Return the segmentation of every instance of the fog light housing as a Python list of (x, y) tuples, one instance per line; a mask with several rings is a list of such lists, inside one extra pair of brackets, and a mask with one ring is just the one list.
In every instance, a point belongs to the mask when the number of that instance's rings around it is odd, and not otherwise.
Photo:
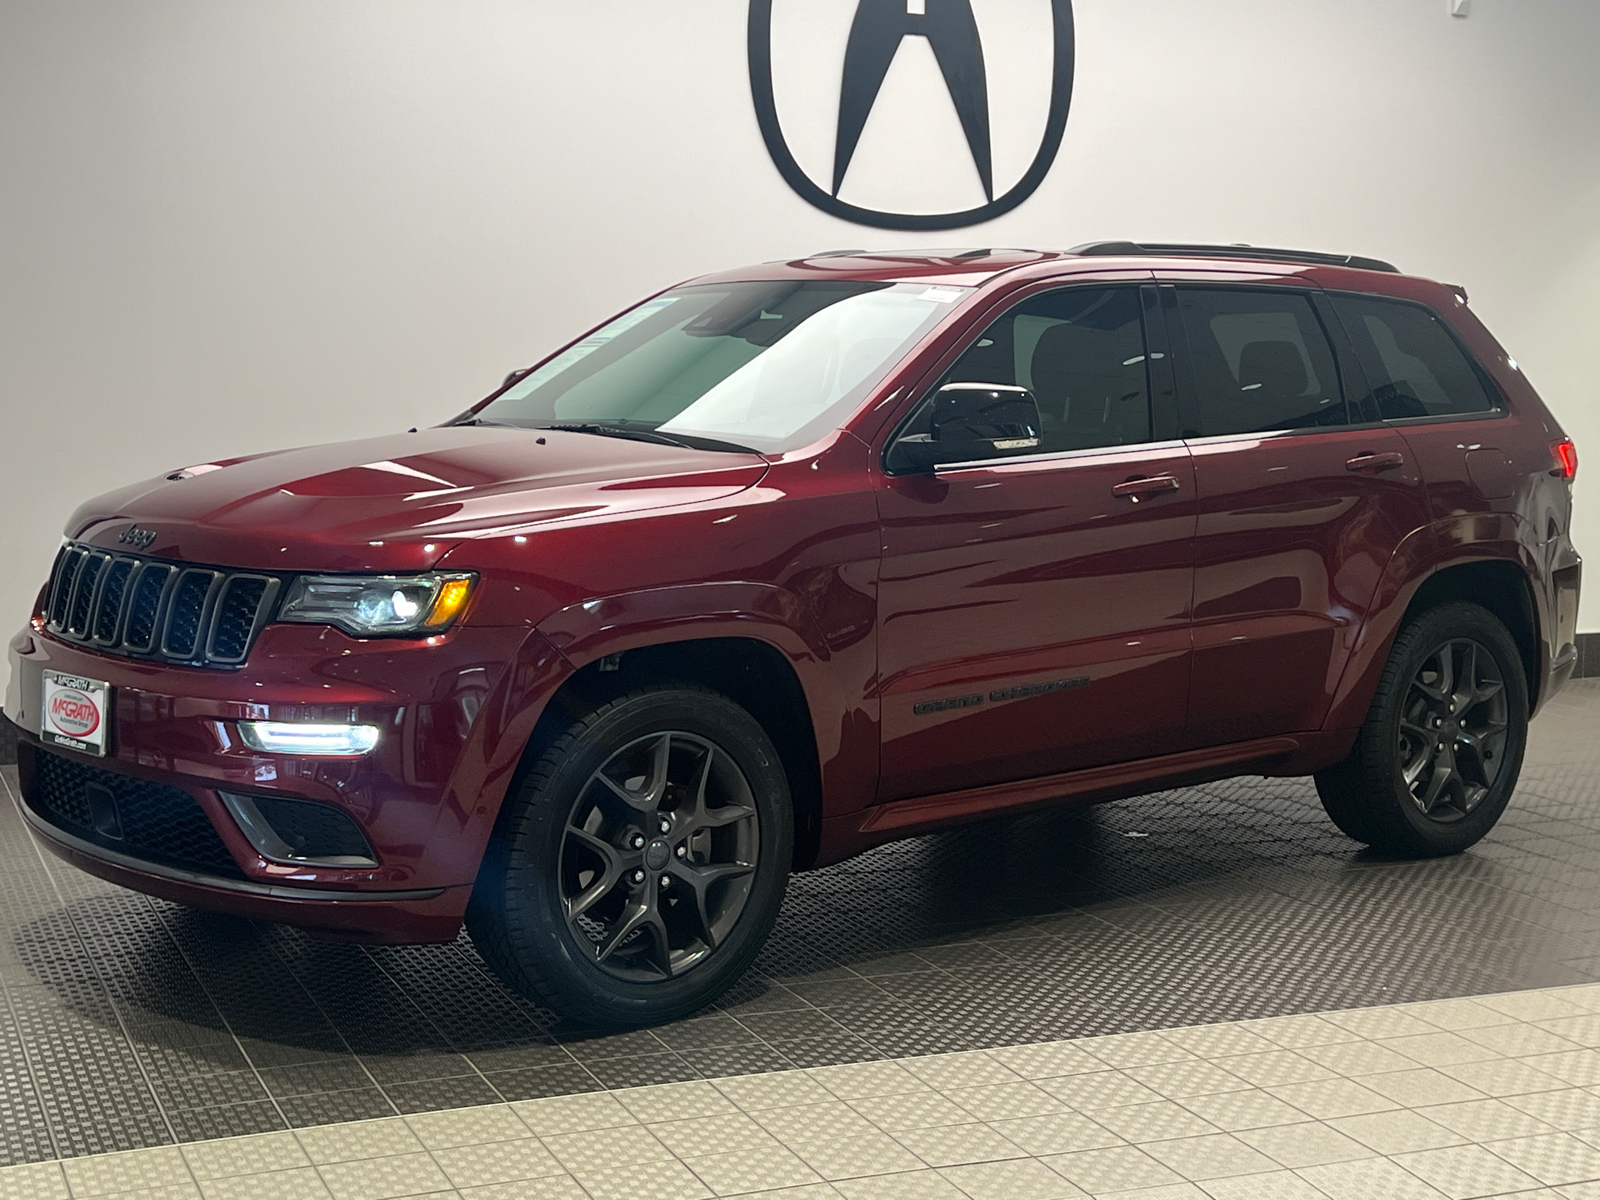
[(366, 868), (379, 866), (376, 857), (360, 828), (348, 814), (332, 805), (284, 797), (252, 796), (221, 791), (220, 796), (249, 842), (262, 857), (282, 864)]
[(248, 747), (261, 752), (317, 756), (360, 756), (369, 753), (376, 745), (381, 731), (376, 725), (256, 721), (239, 721), (238, 727), (241, 738)]

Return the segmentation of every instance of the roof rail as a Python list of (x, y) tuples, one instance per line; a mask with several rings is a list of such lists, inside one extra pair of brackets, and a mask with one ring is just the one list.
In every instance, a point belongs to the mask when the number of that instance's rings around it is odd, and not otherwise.
[(1399, 268), (1385, 261), (1367, 257), (1249, 246), (1241, 244), (1229, 245), (1138, 243), (1127, 241), (1104, 241), (1089, 243), (1074, 248), (1068, 253), (1091, 256), (1144, 256), (1224, 258), (1257, 261), (1274, 261), (1339, 266), (1399, 274)]

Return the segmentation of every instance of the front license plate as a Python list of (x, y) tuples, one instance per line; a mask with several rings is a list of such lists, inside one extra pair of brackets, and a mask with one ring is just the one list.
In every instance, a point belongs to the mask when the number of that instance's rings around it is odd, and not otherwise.
[(43, 674), (41, 737), (43, 741), (99, 756), (106, 754), (111, 689), (108, 683), (46, 669)]

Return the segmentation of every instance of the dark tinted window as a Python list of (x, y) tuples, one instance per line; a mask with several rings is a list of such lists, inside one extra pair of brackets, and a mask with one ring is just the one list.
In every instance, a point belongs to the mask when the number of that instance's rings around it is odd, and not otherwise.
[[(1151, 425), (1146, 350), (1139, 294), (1136, 287), (1066, 289), (1036, 297), (1014, 308), (994, 322), (954, 366), (941, 383), (962, 382), (995, 384), (1028, 389), (1039, 408), (1040, 444), (1010, 452), (1032, 454), (1137, 444), (1151, 440)], [(926, 405), (906, 432), (913, 435), (928, 433), (931, 407)]]
[(1500, 406), (1453, 337), (1434, 314), (1419, 305), (1352, 295), (1334, 295), (1331, 299), (1354, 345), (1372, 392), (1361, 406), (1385, 419), (1443, 416), (1490, 411)]
[(1346, 424), (1346, 414), (1330, 345), (1307, 296), (1291, 292), (1179, 288), (1179, 303), (1189, 348), (1200, 437)]

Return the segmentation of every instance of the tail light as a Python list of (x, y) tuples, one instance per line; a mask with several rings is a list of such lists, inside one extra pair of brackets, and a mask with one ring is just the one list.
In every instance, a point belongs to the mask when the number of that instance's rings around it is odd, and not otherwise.
[(1550, 447), (1554, 463), (1550, 473), (1557, 477), (1570, 480), (1575, 477), (1578, 467), (1578, 456), (1576, 446), (1570, 438), (1564, 438), (1551, 443)]

